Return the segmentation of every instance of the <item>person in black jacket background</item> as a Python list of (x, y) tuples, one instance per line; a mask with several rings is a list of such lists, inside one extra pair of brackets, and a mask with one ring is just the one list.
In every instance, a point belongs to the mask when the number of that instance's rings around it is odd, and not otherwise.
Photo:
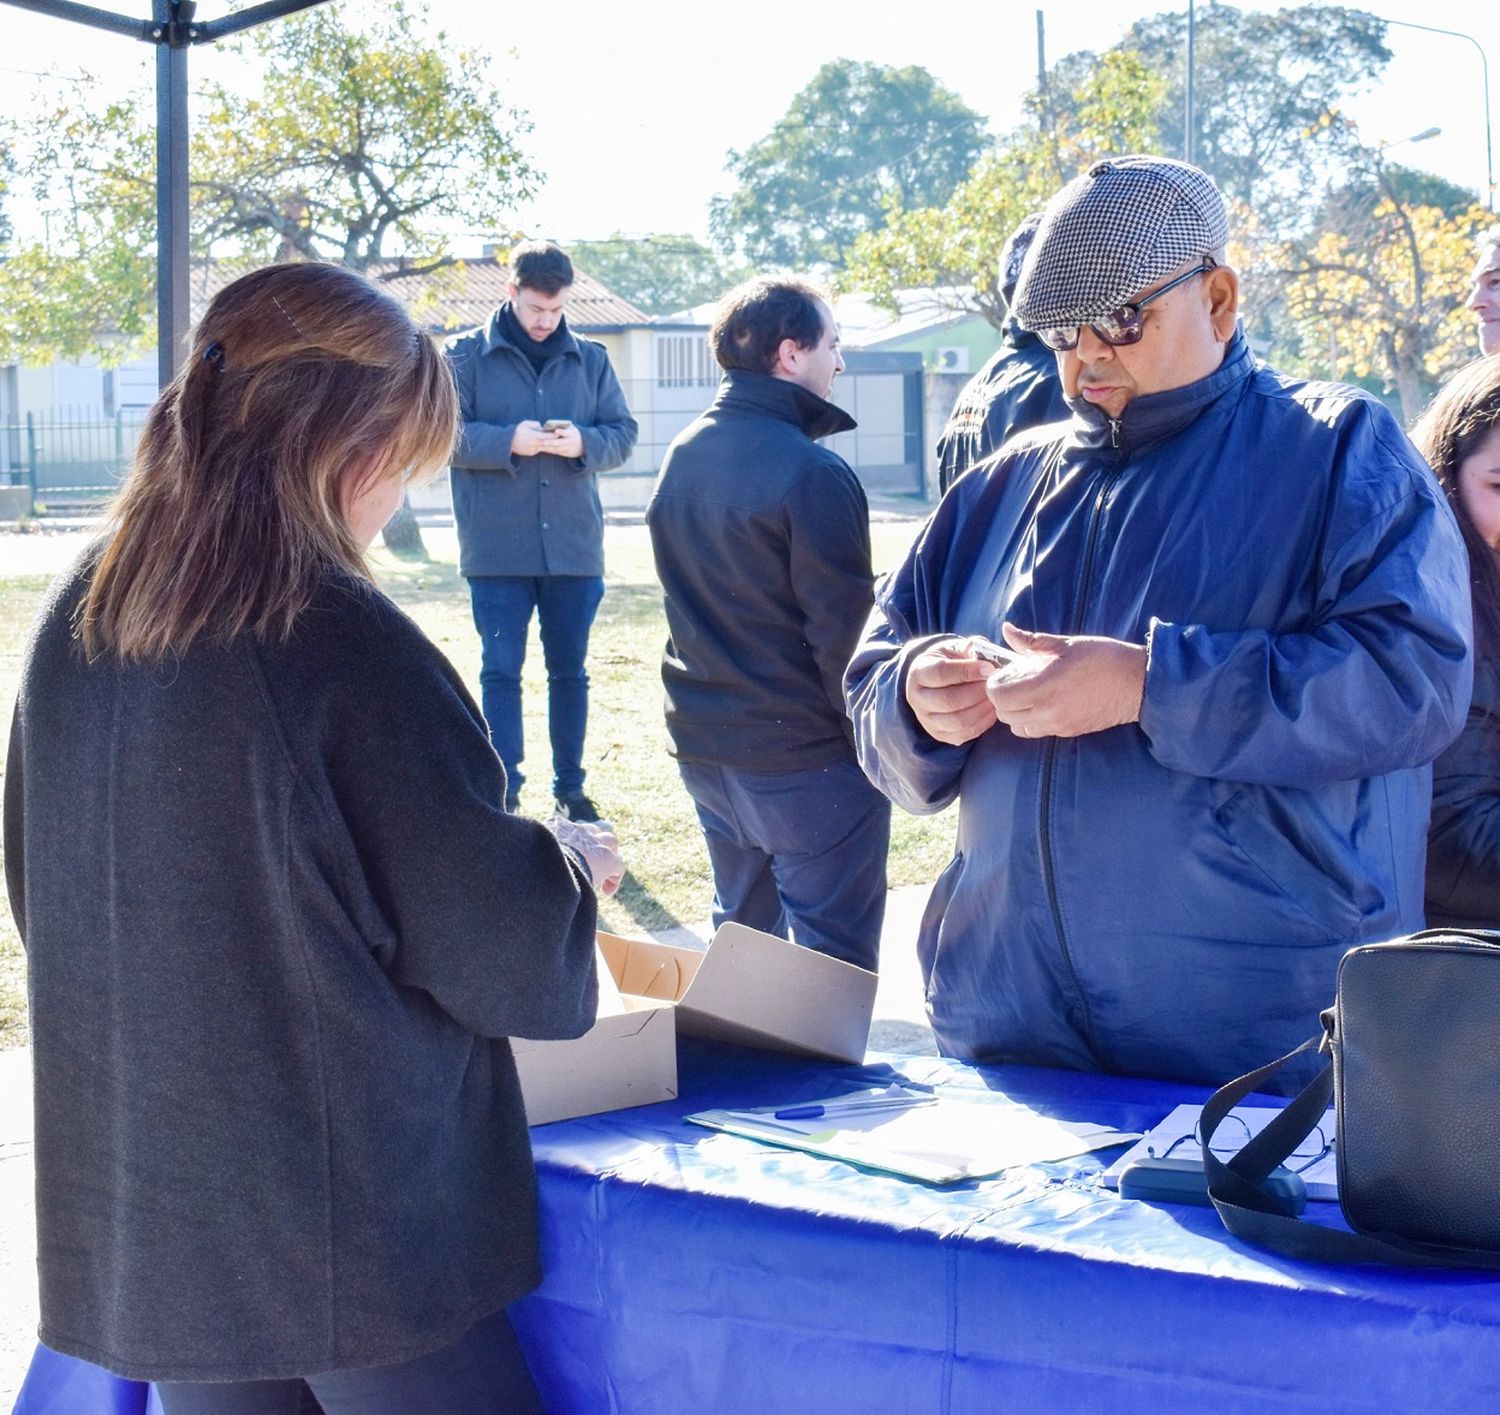
[(842, 674), (873, 602), (868, 507), (862, 487), (846, 463), (816, 440), (854, 427), (853, 419), (826, 399), (843, 364), (831, 308), (814, 288), (798, 280), (762, 277), (735, 288), (720, 304), (709, 339), (726, 376), (711, 407), (672, 442), (646, 514), (671, 635), (663, 659), (667, 728), (684, 783), (695, 804), (714, 870), (714, 925), (731, 919), (871, 969), (876, 965), (885, 902), (890, 806), (859, 770), (842, 695)]
[[(1025, 331), (1013, 317), (1008, 320), (1000, 348), (962, 390), (937, 445), (940, 490), (944, 493), (961, 474), (996, 451), (1015, 433), (1050, 422), (1065, 421), (1071, 416), (1058, 373), (1056, 356), (1034, 332)], [(1040, 211), (1028, 216), (1008, 238), (1001, 254), (1002, 295), (1009, 307), (1028, 250), (1041, 220)]]
[(1470, 561), (1475, 643), (1473, 698), (1462, 734), (1435, 762), (1432, 816), (1428, 842), (1426, 893), (1427, 923), (1433, 927), (1500, 929), (1500, 354), (1492, 354), (1466, 367), (1447, 384), (1413, 430), (1413, 438), (1434, 469), (1458, 520)]
[(340, 267), (293, 263), (255, 271), (218, 293), (197, 330), (188, 363), (151, 410), (132, 469), (104, 534), (54, 587), (24, 665), (4, 781), (5, 880), (28, 959), (34, 1073), (40, 1337), (51, 1348), (157, 1384), (166, 1415), (295, 1413), (310, 1388), (325, 1410), (373, 1415), (524, 1411), (541, 1408), (504, 1310), (541, 1279), (528, 1127), (507, 1036), (577, 1037), (595, 1018), (593, 874), (606, 888), (622, 869), (611, 838), (585, 825), (558, 824), (575, 849), (504, 807), (504, 776), (479, 712), (439, 650), (368, 579), (363, 552), (401, 500), (404, 480), (440, 468), (456, 434), (456, 392), (441, 354), (392, 298)]

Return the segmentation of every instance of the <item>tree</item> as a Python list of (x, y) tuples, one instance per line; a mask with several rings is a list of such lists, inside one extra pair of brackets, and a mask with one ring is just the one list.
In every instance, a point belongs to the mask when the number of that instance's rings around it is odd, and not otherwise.
[[(452, 47), (444, 34), (430, 30), (426, 11), (396, 1), (358, 31), (347, 29), (332, 6), (259, 28), (244, 45), (260, 66), (256, 90), (248, 95), (211, 83), (195, 104), (190, 195), (193, 253), (251, 265), (274, 259), (328, 258), (361, 270), (399, 251), (414, 266), (441, 264), (448, 258), (442, 232), (447, 224), (492, 227), (499, 216), (533, 191), (534, 175), (517, 145), (528, 126), (483, 79), (484, 57)], [(91, 108), (85, 91), (36, 118), (21, 137), (18, 169), (47, 216), (52, 239), (21, 246), (0, 270), (0, 359), (99, 355), (118, 361), (147, 340), (153, 329), (155, 213), (154, 115), (129, 102)]]
[(731, 151), (727, 166), (739, 183), (732, 195), (715, 199), (710, 209), (710, 231), (719, 248), (757, 265), (805, 268), (820, 265), (841, 266), (858, 236), (883, 225), (889, 209), (935, 206), (945, 203), (987, 145), (982, 118), (919, 66), (891, 67), (839, 59), (822, 67), (769, 134), (742, 153)]
[[(1213, 176), (1227, 196), (1256, 212), (1259, 227), (1270, 240), (1281, 239), (1304, 222), (1319, 199), (1330, 174), (1339, 175), (1348, 162), (1348, 126), (1340, 116), (1347, 97), (1374, 82), (1390, 59), (1383, 20), (1360, 10), (1309, 4), (1273, 12), (1239, 10), (1225, 3), (1198, 7), (1195, 43), (1195, 88), (1194, 161)], [(1149, 150), (1175, 155), (1184, 152), (1186, 18), (1180, 9), (1143, 18), (1132, 25), (1116, 48), (1137, 54), (1163, 77), (1162, 100)], [(1058, 68), (1065, 79), (1071, 67), (1093, 61), (1086, 55), (1066, 58)]]
[(1026, 215), (1042, 206), (1056, 188), (1104, 156), (1141, 150), (1156, 123), (1163, 85), (1139, 56), (1124, 51), (1106, 54), (1082, 76), (1060, 111), (1042, 124), (1042, 101), (1034, 97), (1032, 122), (1008, 136), (993, 154), (982, 159), (945, 205), (911, 210), (891, 209), (884, 228), (858, 239), (840, 284), (865, 290), (894, 313), (899, 289), (915, 287), (930, 291), (939, 304), (955, 312), (978, 314), (1002, 331), (1009, 315), (1000, 289), (1000, 253), (1007, 236)]
[(718, 297), (735, 282), (736, 275), (711, 249), (690, 235), (651, 235), (635, 238), (618, 233), (605, 240), (574, 242), (569, 250), (578, 267), (651, 316), (680, 312)]
[(4, 248), (12, 238), (13, 228), (6, 210), (6, 204), (15, 170), (14, 155), (8, 142), (0, 135), (0, 249)]
[(1375, 152), (1371, 165), (1328, 202), (1323, 224), (1308, 237), (1292, 240), (1284, 246), (1284, 302), (1294, 337), (1287, 362), (1309, 373), (1377, 380), (1397, 393), (1404, 422), (1411, 424), (1436, 386), (1476, 353), (1473, 322), (1461, 298), (1473, 263), (1475, 236), (1492, 218), (1476, 204), (1453, 216), (1438, 205), (1407, 200)]

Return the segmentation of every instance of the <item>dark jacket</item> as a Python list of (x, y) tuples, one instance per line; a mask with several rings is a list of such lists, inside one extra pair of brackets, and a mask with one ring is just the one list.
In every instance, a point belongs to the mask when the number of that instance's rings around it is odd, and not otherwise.
[[(563, 352), (547, 361), (538, 375), (521, 350), (504, 339), (498, 310), (488, 323), (453, 339), (447, 347), (459, 394), (463, 429), (452, 459), (452, 492), (463, 576), (603, 575), (603, 516), (595, 475), (623, 465), (635, 445), (638, 429), (602, 344), (567, 333)], [(568, 460), (548, 453), (514, 458), (510, 449), (516, 426), (526, 420), (570, 419), (582, 432), (584, 456)]]
[(1008, 324), (1001, 347), (961, 392), (937, 446), (940, 488), (944, 493), (956, 478), (998, 449), (1015, 433), (1048, 423), (1068, 420), (1070, 413), (1058, 374), (1056, 356), (1037, 336), (1012, 321)]
[[(1307, 1038), (1334, 994), (1336, 962), (1350, 945), (1419, 929), (1432, 761), (1460, 728), (1470, 692), (1469, 597), (1459, 530), (1430, 471), (1384, 407), (1349, 387), (1291, 382), (1255, 365), (1238, 335), (1219, 370), (1196, 384), (1132, 400), (1116, 423), (1082, 403), (1070, 426), (1026, 434), (954, 486), (900, 568), (883, 582), (869, 633), (848, 670), (849, 699), (864, 769), (899, 804), (923, 814), (961, 798), (957, 853), (936, 884), (919, 936), (931, 1017), (943, 1047), (955, 1055), (1218, 1082), (1269, 1060)], [(1024, 740), (998, 725), (964, 747), (939, 744), (920, 729), (903, 695), (906, 666), (933, 634), (997, 634), (1004, 618), (1030, 630), (1110, 636), (1148, 645), (1149, 663), (1140, 722), (1071, 739)]]
[(1426, 888), (1428, 926), (1437, 927), (1500, 929), (1500, 661), (1483, 657), (1476, 663), (1473, 699), (1462, 734), (1435, 762), (1432, 819), (1428, 845)]
[(201, 644), (162, 667), (85, 666), (68, 630), (81, 581), (74, 575), (52, 594), (23, 672), (5, 778), (4, 863), (12, 907), (29, 954), (42, 1341), (136, 1379), (243, 1380), (393, 1363), (442, 1347), (540, 1280), (529, 1138), (507, 1036), (572, 1037), (594, 1019), (594, 898), (580, 871), (540, 824), (504, 813), (502, 773), (479, 714), (443, 657), (389, 601), (357, 580), (331, 576), (286, 643)]
[(853, 757), (852, 735), (843, 705), (842, 674), (871, 607), (873, 585), (867, 503), (863, 488), (844, 460), (814, 440), (856, 426), (845, 412), (793, 382), (742, 370), (731, 370), (709, 409), (677, 437), (668, 449), (647, 516), (670, 632), (662, 667), (671, 750), (679, 759), (767, 771), (795, 770)]

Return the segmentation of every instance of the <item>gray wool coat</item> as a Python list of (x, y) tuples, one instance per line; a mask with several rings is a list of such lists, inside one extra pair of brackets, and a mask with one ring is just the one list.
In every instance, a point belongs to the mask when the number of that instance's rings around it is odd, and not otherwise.
[(161, 667), (83, 662), (68, 629), (86, 567), (54, 588), (26, 661), (12, 730), (4, 792), (5, 876), (29, 959), (42, 1341), (136, 1379), (246, 1380), (394, 1363), (440, 1348), (539, 1281), (534, 1182), (526, 1123), (507, 1036), (568, 1037), (585, 1031), (595, 1015), (594, 898), (581, 868), (540, 824), (504, 813), (504, 779), (478, 711), (441, 655), (403, 614), (369, 585), (332, 572), (286, 642), (201, 643)]
[[(564, 349), (536, 372), (523, 353), (503, 337), (498, 312), (487, 324), (452, 339), (447, 351), (459, 394), (463, 428), (452, 458), (452, 495), (460, 545), (460, 573), (464, 576), (599, 576), (603, 574), (603, 515), (596, 477), (625, 463), (635, 445), (638, 429), (603, 345), (565, 331)], [(572, 460), (546, 453), (518, 458), (510, 450), (517, 424), (527, 420), (567, 419), (580, 428), (584, 456)]]

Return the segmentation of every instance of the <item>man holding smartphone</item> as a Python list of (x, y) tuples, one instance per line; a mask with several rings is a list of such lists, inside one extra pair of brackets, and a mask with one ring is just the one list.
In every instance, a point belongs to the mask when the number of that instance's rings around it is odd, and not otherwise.
[(603, 516), (595, 478), (628, 460), (638, 430), (603, 346), (569, 331), (564, 313), (575, 274), (567, 253), (551, 242), (525, 241), (511, 252), (508, 297), (486, 325), (455, 337), (447, 349), (461, 401), (462, 431), (452, 459), (453, 502), (460, 547), (460, 573), (469, 581), (474, 621), (482, 640), (481, 697), (491, 737), (507, 773), (507, 806), (517, 809), (524, 779), (521, 675), (532, 614), (538, 618), (547, 672), (555, 809), (570, 820), (596, 821), (600, 814), (584, 790), (583, 752), (588, 710), (587, 650), (591, 626), (603, 593)]

